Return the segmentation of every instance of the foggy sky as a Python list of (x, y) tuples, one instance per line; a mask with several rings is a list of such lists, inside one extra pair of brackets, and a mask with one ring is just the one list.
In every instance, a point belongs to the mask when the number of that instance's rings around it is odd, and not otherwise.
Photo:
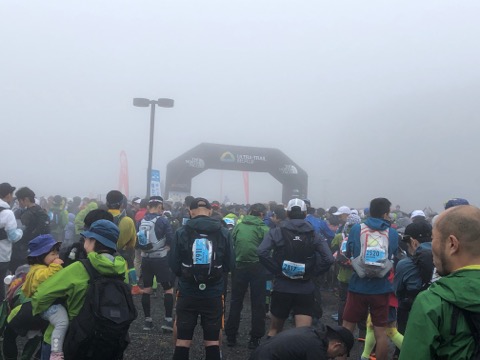
[[(0, 37), (3, 51), (0, 60), (0, 114), (2, 142), (0, 182), (7, 181), (18, 187), (28, 185), (39, 195), (85, 196), (103, 194), (118, 186), (120, 151), (125, 150), (129, 160), (130, 196), (144, 195), (148, 151), (149, 109), (132, 107), (132, 97), (175, 98), (174, 109), (157, 109), (153, 167), (165, 174), (166, 163), (202, 142), (278, 148), (309, 173), (309, 196), (314, 207), (335, 205), (366, 206), (373, 197), (384, 196), (408, 211), (429, 205), (438, 211), (447, 199), (458, 195), (476, 203), (480, 172), (477, 165), (479, 123), (480, 3), (476, 1), (289, 1), (269, 0), (213, 1), (39, 1), (0, 2)], [(230, 201), (245, 202), (241, 172), (227, 172), (220, 191), (220, 171), (209, 170), (193, 180), (193, 195), (217, 199), (228, 194)], [(281, 200), (281, 185), (268, 174), (250, 174), (250, 201)]]

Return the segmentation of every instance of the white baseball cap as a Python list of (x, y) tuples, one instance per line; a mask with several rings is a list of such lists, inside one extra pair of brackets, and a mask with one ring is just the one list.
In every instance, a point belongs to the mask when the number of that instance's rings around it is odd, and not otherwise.
[(289, 211), (291, 211), (293, 207), (299, 207), (302, 212), (308, 211), (305, 203), (303, 200), (296, 198), (295, 199), (291, 199), (288, 203), (286, 210)]
[(352, 213), (351, 209), (347, 206), (340, 206), (336, 212), (332, 214), (336, 216), (344, 214), (350, 215)]
[(421, 210), (414, 210), (412, 213), (410, 218), (412, 219), (412, 218), (420, 216), (426, 218), (426, 217), (425, 213)]

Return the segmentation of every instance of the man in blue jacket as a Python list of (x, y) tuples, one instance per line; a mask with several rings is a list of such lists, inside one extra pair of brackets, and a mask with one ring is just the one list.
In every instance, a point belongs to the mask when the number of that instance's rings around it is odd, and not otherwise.
[[(355, 269), (350, 281), (343, 318), (343, 326), (353, 332), (357, 323), (365, 320), (370, 310), (376, 342), (376, 357), (380, 360), (386, 360), (388, 353), (388, 338), (386, 332), (386, 328), (388, 320), (389, 302), (389, 294), (394, 291), (392, 284), (388, 279), (392, 265), (391, 259), (398, 249), (398, 234), (395, 229), (390, 227), (389, 217), (391, 202), (385, 198), (374, 198), (370, 204), (370, 217), (362, 224), (354, 225), (349, 234), (347, 245), (346, 256), (349, 258), (353, 257), (352, 265)], [(357, 261), (365, 266), (355, 267)]]
[(305, 220), (311, 224), (317, 234), (326, 239), (328, 241), (329, 245), (333, 239), (336, 233), (330, 229), (326, 221), (320, 218), (315, 216), (315, 208), (311, 207), (311, 201), (306, 199), (302, 201), (304, 201), (307, 207), (307, 214)]
[(409, 256), (399, 261), (396, 267), (393, 286), (399, 302), (397, 314), (397, 326), (400, 333), (404, 334), (409, 314), (412, 304), (419, 292), (425, 289), (430, 283), (432, 279), (434, 268), (431, 242), (432, 238), (432, 226), (424, 220), (423, 221), (411, 223), (405, 229), (404, 237), (402, 241), (406, 242)]

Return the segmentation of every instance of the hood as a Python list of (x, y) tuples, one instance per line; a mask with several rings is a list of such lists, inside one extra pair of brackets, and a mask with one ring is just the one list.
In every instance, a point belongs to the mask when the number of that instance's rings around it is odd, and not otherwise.
[(32, 206), (27, 209), (30, 211), (30, 212), (35, 214), (40, 212), (45, 213), (46, 213), (46, 209), (45, 211), (41, 206), (35, 204), (35, 205)]
[(69, 222), (74, 222), (76, 215), (72, 213), (70, 213), (69, 212), (68, 217)]
[(87, 209), (87, 213), (93, 210), (98, 209), (98, 207), (97, 203), (93, 202), (91, 202), (86, 205), (85, 209)]
[(261, 217), (251, 215), (247, 215), (242, 219), (242, 223), (244, 224), (251, 225), (263, 226), (265, 225)]
[(382, 219), (369, 217), (365, 222), (366, 225), (372, 229), (379, 230), (386, 230), (391, 227), (391, 225), (389, 221)]
[(309, 232), (314, 230), (313, 226), (307, 221), (303, 219), (292, 219), (286, 221), (283, 226), (288, 229), (291, 230), (303, 233)]
[(117, 275), (125, 273), (126, 269), (126, 263), (123, 257), (118, 256), (114, 257), (113, 261), (106, 256), (95, 252), (92, 252), (87, 255), (92, 264), (95, 268), (99, 272), (104, 275)]
[(222, 226), (221, 221), (212, 218), (207, 216), (198, 216), (194, 218), (189, 220), (188, 221), (185, 226), (188, 228), (193, 229), (201, 234), (203, 232), (207, 234), (218, 231)]
[(2, 199), (0, 199), (0, 207), (7, 208), (5, 209), (10, 209), (10, 205)]
[(238, 216), (233, 213), (229, 213), (223, 217), (234, 219), (234, 220), (239, 218), (238, 217)]
[(480, 287), (480, 266), (476, 265), (460, 269), (449, 275), (439, 279), (430, 286), (427, 291), (431, 291), (445, 300), (453, 304), (462, 309), (480, 314), (480, 298), (478, 295), (478, 290)]

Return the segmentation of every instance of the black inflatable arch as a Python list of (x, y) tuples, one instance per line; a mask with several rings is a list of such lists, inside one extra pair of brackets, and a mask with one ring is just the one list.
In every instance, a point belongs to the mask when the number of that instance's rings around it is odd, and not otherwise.
[(282, 184), (282, 202), (286, 203), (293, 197), (307, 198), (308, 174), (282, 152), (277, 149), (214, 144), (208, 143), (202, 143), (168, 163), (165, 184), (165, 198), (175, 196), (182, 197), (191, 193), (192, 178), (209, 169), (217, 169), (256, 172), (267, 172)]

